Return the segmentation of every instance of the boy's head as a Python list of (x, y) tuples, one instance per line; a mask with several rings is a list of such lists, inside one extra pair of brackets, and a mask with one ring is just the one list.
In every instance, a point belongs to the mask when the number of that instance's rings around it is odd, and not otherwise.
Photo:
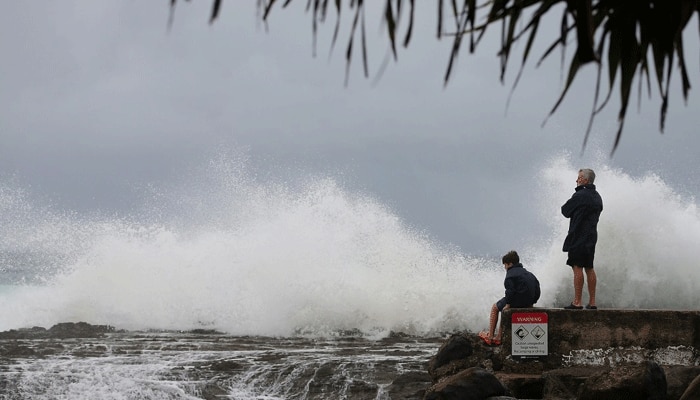
[(519, 262), (519, 257), (516, 251), (512, 250), (505, 254), (502, 258), (502, 263), (505, 265), (511, 265), (518, 264)]

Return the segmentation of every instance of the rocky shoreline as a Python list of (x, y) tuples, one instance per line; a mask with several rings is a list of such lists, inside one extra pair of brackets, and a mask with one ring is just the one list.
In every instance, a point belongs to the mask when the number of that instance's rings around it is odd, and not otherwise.
[[(573, 311), (558, 309), (523, 309), (504, 313), (504, 330), (503, 345), (496, 347), (486, 346), (475, 334), (459, 333), (448, 338), (430, 361), (428, 368), (433, 384), (427, 391), (425, 400), (481, 400), (496, 396), (520, 399), (587, 400), (645, 399), (664, 400), (700, 400), (700, 311), (630, 310)], [(517, 322), (516, 313), (527, 316), (547, 314), (542, 325), (548, 342), (546, 355), (527, 357), (515, 357), (513, 332), (528, 328), (528, 324)]]
[(504, 362), (503, 347), (487, 347), (476, 335), (469, 333), (459, 333), (448, 338), (429, 363), (429, 373), (433, 382), (425, 395), (424, 400), (483, 400), (497, 397), (501, 399), (601, 400), (638, 399), (653, 399), (660, 400), (681, 399), (685, 400), (700, 399), (700, 366), (685, 366), (679, 365), (663, 366), (654, 361), (644, 361), (637, 363), (625, 363), (614, 366), (596, 365), (568, 367), (545, 370), (543, 364), (537, 360), (522, 361), (515, 363), (511, 360)]
[[(38, 327), (0, 332), (0, 392), (9, 400), (25, 398), (14, 370), (15, 366), (48, 359), (97, 360), (109, 357), (131, 358), (151, 354), (161, 360), (181, 353), (187, 360), (168, 364), (162, 380), (188, 382), (190, 396), (208, 400), (230, 397), (233, 376), (250, 375), (258, 361), (264, 361), (272, 371), (255, 376), (260, 386), (278, 384), (282, 376), (288, 381), (290, 393), (303, 393), (303, 399), (331, 399), (340, 390), (349, 399), (461, 400), (514, 399), (592, 400), (623, 399), (683, 400), (700, 399), (700, 355), (696, 349), (700, 324), (697, 312), (683, 313), (667, 312), (653, 318), (643, 313), (615, 312), (581, 313), (550, 310), (549, 353), (546, 357), (512, 357), (510, 326), (504, 326), (506, 335), (501, 346), (487, 346), (473, 333), (463, 332), (440, 338), (425, 338), (416, 348), (415, 339), (398, 334), (375, 342), (351, 336), (326, 342), (302, 338), (287, 338), (271, 346), (265, 338), (234, 338), (213, 330), (197, 330), (178, 332), (128, 332), (109, 326), (84, 323), (62, 323), (49, 328)], [(294, 354), (313, 350), (313, 356), (324, 360), (308, 361), (308, 368), (292, 370), (299, 361), (289, 361)], [(572, 336), (572, 320), (578, 336)], [(365, 360), (369, 353), (379, 357)], [(196, 353), (206, 355), (199, 358), (191, 356)], [(371, 379), (363, 379), (371, 371)]]

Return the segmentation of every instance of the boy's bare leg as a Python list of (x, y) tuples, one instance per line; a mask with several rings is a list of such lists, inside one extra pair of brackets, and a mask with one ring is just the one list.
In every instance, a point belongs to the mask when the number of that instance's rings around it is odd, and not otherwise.
[[(503, 322), (503, 318), (501, 318), (501, 323), (499, 324), (498, 333), (495, 339), (500, 342), (502, 340)], [(503, 311), (510, 309), (510, 307), (511, 306), (507, 305), (503, 308)]]
[(489, 332), (488, 338), (491, 339), (494, 337), (497, 321), (498, 323), (498, 316), (499, 312), (498, 308), (496, 304), (493, 304), (490, 315)]

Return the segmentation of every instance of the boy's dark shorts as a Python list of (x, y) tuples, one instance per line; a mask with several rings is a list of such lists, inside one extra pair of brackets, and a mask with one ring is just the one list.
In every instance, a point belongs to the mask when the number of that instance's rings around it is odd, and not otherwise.
[(503, 311), (503, 308), (507, 305), (506, 298), (504, 297), (499, 300), (498, 301), (496, 304), (499, 311)]
[[(505, 296), (496, 303), (498, 310), (502, 312), (504, 308), (507, 304)], [(524, 304), (519, 304), (511, 305), (512, 308), (532, 308), (535, 302), (531, 303), (533, 304), (522, 305)]]
[(594, 268), (594, 262), (595, 248), (591, 249), (575, 250), (568, 252), (568, 258), (566, 264), (570, 266), (576, 266), (586, 268)]

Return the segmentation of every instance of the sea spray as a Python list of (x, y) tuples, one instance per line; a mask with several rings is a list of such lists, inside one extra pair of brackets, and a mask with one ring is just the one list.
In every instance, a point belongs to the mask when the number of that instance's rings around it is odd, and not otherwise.
[[(293, 181), (264, 178), (239, 159), (219, 158), (172, 186), (152, 184), (144, 193), (143, 208), (124, 215), (83, 215), (42, 206), (15, 185), (3, 183), (0, 197), (3, 219), (1, 242), (3, 280), (11, 268), (15, 278), (24, 274), (33, 278), (7, 282), (13, 289), (0, 291), (0, 330), (73, 321), (107, 324), (126, 329), (217, 329), (234, 335), (325, 336), (351, 331), (382, 338), (392, 331), (418, 335), (486, 328), (489, 306), (503, 295), (503, 271), (498, 258), (486, 259), (463, 254), (449, 244), (439, 243), (428, 233), (416, 230), (373, 195), (347, 188), (338, 177), (307, 175)], [(599, 307), (693, 309), (700, 301), (700, 270), (695, 267), (694, 247), (700, 237), (700, 223), (694, 199), (683, 198), (653, 173), (636, 178), (602, 164), (592, 166), (605, 207), (600, 222), (596, 261)], [(535, 245), (517, 248), (526, 267), (538, 275), (543, 288), (539, 307), (562, 306), (571, 300), (571, 272), (561, 247), (568, 223), (558, 210), (573, 192), (577, 170), (564, 155), (548, 162), (533, 185), (541, 201), (533, 208), (549, 231), (545, 238), (530, 237)], [(33, 253), (33, 268), (23, 269), (11, 261)], [(504, 253), (515, 245), (503, 243)]]
[(53, 224), (61, 227), (66, 243), (76, 241), (80, 243), (65, 265), (61, 265), (46, 284), (25, 286), (4, 299), (0, 330), (35, 325), (48, 326), (61, 321), (86, 321), (129, 329), (187, 329), (205, 327), (239, 335), (328, 335), (353, 330), (379, 338), (394, 330), (417, 335), (483, 326), (484, 311), (500, 292), (501, 273), (494, 261), (465, 256), (432, 240), (426, 233), (416, 231), (368, 194), (351, 192), (331, 177), (312, 177), (300, 183), (260, 182), (243, 167), (218, 161), (178, 188), (158, 189), (142, 215), (126, 217), (94, 216), (76, 223), (58, 218)]

